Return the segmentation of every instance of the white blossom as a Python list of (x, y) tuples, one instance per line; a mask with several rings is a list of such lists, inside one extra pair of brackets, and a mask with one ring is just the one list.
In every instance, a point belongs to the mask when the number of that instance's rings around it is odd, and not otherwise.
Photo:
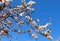
[(36, 27), (38, 30), (38, 32), (40, 32), (45, 29), (49, 26), (49, 23), (46, 24), (42, 26), (38, 25), (40, 26)]
[(32, 21), (32, 25), (35, 26), (38, 24), (34, 21)]
[(51, 37), (50, 35), (46, 37), (51, 40), (53, 39), (52, 36)]
[(11, 24), (12, 22), (13, 21), (8, 21), (8, 24)]
[(32, 10), (30, 11), (34, 11), (34, 8), (27, 7), (27, 9)]
[(42, 25), (43, 29), (46, 29), (50, 24), (51, 23), (46, 23), (43, 27)]
[(38, 32), (40, 32), (44, 29), (40, 26), (39, 26), (35, 28), (39, 29), (38, 30)]
[(17, 23), (20, 27), (24, 22), (25, 21), (21, 21)]
[(36, 39), (39, 37), (34, 33), (32, 33), (32, 37)]
[(19, 29), (18, 31), (19, 35), (21, 32)]
[(23, 12), (18, 15), (21, 17), (24, 15), (24, 12)]
[(13, 9), (9, 9), (9, 13), (12, 13)]
[(17, 9), (21, 11), (23, 7), (22, 5), (18, 6), (20, 5), (17, 5)]
[(48, 30), (44, 32), (45, 33), (43, 34), (48, 36), (49, 35), (51, 31), (49, 30)]
[(32, 18), (29, 17), (31, 16), (26, 16), (26, 19), (30, 22), (32, 22)]
[(49, 25), (51, 23), (46, 23), (45, 25), (41, 26), (39, 26), (39, 28), (46, 29)]
[(29, 3), (27, 3), (29, 6), (33, 6), (31, 5), (35, 4), (37, 3), (33, 1), (29, 1)]
[(0, 5), (4, 3), (6, 3), (6, 5), (10, 3), (8, 2), (14, 1), (12, 0), (0, 0)]
[(10, 2), (14, 0), (7, 0), (5, 0), (9, 2), (10, 1)]
[(30, 16), (26, 16), (27, 19), (30, 19)]

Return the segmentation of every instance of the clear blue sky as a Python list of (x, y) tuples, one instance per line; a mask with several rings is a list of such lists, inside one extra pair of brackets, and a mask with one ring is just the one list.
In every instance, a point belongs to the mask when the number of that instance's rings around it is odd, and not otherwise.
[[(57, 38), (60, 36), (60, 0), (32, 0), (34, 1), (38, 4), (34, 5), (35, 11), (32, 15), (33, 18), (36, 19), (34, 18), (39, 18), (41, 21), (40, 20), (39, 24), (46, 24), (44, 23), (49, 22), (49, 17), (52, 18), (52, 24), (47, 28), (51, 30), (51, 34), (55, 40)], [(37, 41), (34, 39), (31, 38), (33, 37), (29, 37), (28, 34), (18, 35), (16, 33), (16, 35), (18, 39), (19, 40), (15, 40), (14, 38), (10, 39), (13, 41)], [(38, 41), (51, 41), (41, 35), (39, 34), (38, 33), (38, 38), (39, 36)], [(12, 4), (13, 5), (15, 5), (17, 2), (17, 4), (21, 4), (21, 0), (14, 0)], [(2, 41), (6, 41), (4, 40), (9, 41), (6, 37), (6, 40), (4, 37)], [(27, 1), (29, 0), (25, 0)], [(13, 33), (12, 35), (14, 35)]]

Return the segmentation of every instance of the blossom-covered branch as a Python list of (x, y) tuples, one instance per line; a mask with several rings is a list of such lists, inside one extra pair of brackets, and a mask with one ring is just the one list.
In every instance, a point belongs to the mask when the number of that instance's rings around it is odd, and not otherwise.
[[(42, 35), (47, 38), (52, 40), (53, 39), (51, 35), (50, 37), (50, 32), (52, 32), (48, 29), (47, 31), (46, 29), (50, 24), (51, 23), (47, 23), (44, 25), (38, 25), (37, 22), (39, 22), (39, 19), (37, 19), (35, 20), (37, 21), (33, 20), (32, 16), (29, 15), (33, 15), (32, 14), (34, 10), (35, 9), (31, 7), (35, 4), (37, 3), (31, 0), (27, 3), (26, 0), (20, 0), (22, 1), (22, 5), (18, 5), (15, 7), (8, 5), (13, 1), (11, 0), (0, 0), (0, 35), (5, 36), (9, 37), (7, 36), (11, 37), (13, 36), (8, 33), (9, 32), (17, 32), (18, 34), (29, 33), (30, 33), (33, 38), (37, 39), (38, 37), (36, 33), (37, 32), (38, 33), (41, 35)], [(23, 23), (24, 24), (29, 26), (28, 30), (27, 28), (25, 32), (25, 30), (23, 31), (24, 30), (20, 30), (21, 28), (19, 27), (23, 26)], [(17, 23), (19, 30), (18, 28), (17, 30), (14, 26), (14, 21), (16, 25)], [(33, 33), (30, 32), (35, 31), (37, 31)], [(7, 9), (8, 7), (8, 11)], [(23, 28), (25, 27), (21, 27)], [(2, 5), (3, 4), (5, 5)], [(9, 8), (9, 6), (10, 6), (10, 7)], [(31, 31), (31, 29), (32, 29), (32, 30)]]

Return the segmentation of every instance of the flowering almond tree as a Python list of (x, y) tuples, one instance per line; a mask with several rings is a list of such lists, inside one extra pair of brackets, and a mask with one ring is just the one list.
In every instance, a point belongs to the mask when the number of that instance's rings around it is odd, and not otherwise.
[[(19, 34), (29, 33), (29, 35), (33, 37), (35, 39), (39, 38), (38, 37), (38, 34), (37, 36), (36, 32), (41, 35), (51, 40), (53, 39), (51, 35), (50, 34), (51, 31), (48, 29), (46, 31), (46, 29), (50, 24), (51, 23), (47, 23), (44, 25), (38, 25), (37, 22), (39, 22), (39, 19), (33, 20), (32, 16), (31, 16), (34, 10), (35, 9), (31, 7), (35, 4), (37, 3), (31, 0), (27, 3), (25, 0), (21, 0), (22, 2), (22, 4), (20, 5), (15, 6), (11, 6), (11, 4), (10, 3), (14, 0), (0, 0), (0, 35), (1, 37), (0, 38), (3, 36), (6, 36), (7, 38), (11, 37), (12, 39), (13, 35), (10, 35), (9, 32), (13, 32), (14, 33), (15, 32)], [(28, 26), (28, 29), (25, 30), (21, 29), (21, 26), (25, 25), (24, 24)], [(18, 27), (16, 27), (15, 29), (14, 24), (18, 25)], [(30, 33), (33, 31), (36, 31), (34, 33)], [(23, 26), (22, 28), (24, 28)], [(17, 29), (18, 28), (20, 29)], [(31, 31), (31, 29), (32, 29), (32, 30)], [(15, 36), (15, 38), (16, 38), (16, 37)], [(1, 40), (2, 39), (0, 39), (0, 40)]]

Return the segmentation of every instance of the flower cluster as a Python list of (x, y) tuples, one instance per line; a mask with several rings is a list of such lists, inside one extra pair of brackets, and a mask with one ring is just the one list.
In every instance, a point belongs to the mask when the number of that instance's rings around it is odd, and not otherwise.
[[(34, 10), (35, 9), (31, 7), (35, 4), (37, 3), (31, 0), (30, 0), (27, 4), (25, 0), (22, 0), (22, 5), (17, 5), (17, 6), (13, 8), (14, 7), (8, 7), (8, 6), (12, 0), (0, 0), (0, 11), (1, 9), (0, 14), (1, 12), (0, 17), (0, 35), (9, 37), (13, 37), (10, 35), (9, 36), (9, 32), (15, 32), (19, 34), (26, 33), (31, 33), (31, 36), (36, 39), (38, 38), (37, 34), (36, 33), (32, 33), (32, 31), (34, 31), (35, 29), (35, 31), (44, 36), (47, 37), (47, 38), (52, 40), (53, 39), (51, 35), (50, 37), (50, 33), (51, 31), (50, 30), (44, 31), (42, 30), (46, 30), (46, 28), (51, 24), (49, 23), (44, 24), (46, 25), (42, 25), (42, 26), (37, 24), (37, 22), (41, 21), (38, 19), (35, 20), (37, 21), (33, 20), (34, 19), (30, 16), (33, 12)], [(22, 24), (28, 25), (29, 26), (28, 30), (24, 31), (19, 29), (22, 29), (20, 27), (24, 25)], [(14, 26), (14, 23), (18, 25), (19, 27), (18, 31)], [(6, 13), (5, 8), (6, 6), (8, 9), (8, 11)], [(4, 4), (3, 6), (1, 5)], [(24, 28), (23, 26), (22, 28)], [(32, 28), (33, 30), (31, 30)], [(11, 28), (11, 26), (12, 26), (12, 27)]]

